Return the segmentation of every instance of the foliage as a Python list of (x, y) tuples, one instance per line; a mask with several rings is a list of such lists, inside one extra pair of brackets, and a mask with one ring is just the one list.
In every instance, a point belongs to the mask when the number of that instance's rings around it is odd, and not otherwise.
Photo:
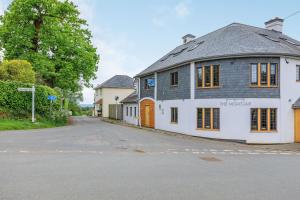
[(66, 111), (53, 111), (52, 113), (51, 111), (50, 119), (52, 122), (58, 125), (65, 125), (67, 123), (68, 119), (68, 112)]
[(5, 120), (0, 120), (0, 130), (20, 130), (31, 129), (46, 128), (50, 128), (58, 126), (65, 125), (65, 124), (60, 123), (56, 123), (52, 121), (44, 120), (33, 123), (29, 120), (25, 120), (7, 119), (3, 119)]
[[(31, 116), (32, 100), (32, 96), (31, 92), (18, 92), (17, 89), (19, 87), (32, 87), (32, 84), (16, 82), (12, 82), (0, 81), (0, 116), (11, 118), (26, 118)], [(49, 115), (50, 107), (50, 103), (47, 99), (48, 95), (53, 95), (58, 96), (58, 100), (54, 102), (52, 106), (53, 110), (58, 110), (60, 107), (60, 95), (53, 89), (46, 86), (37, 85), (36, 88), (35, 99), (35, 103), (37, 118), (43, 118)]]
[(22, 59), (27, 60), (32, 63), (34, 69), (37, 73), (37, 79), (38, 83), (45, 84), (53, 88), (56, 87), (73, 91), (79, 91), (81, 88), (81, 83), (90, 87), (90, 80), (95, 78), (95, 73), (99, 57), (96, 52), (96, 48), (93, 47), (91, 40), (91, 34), (87, 27), (87, 22), (79, 17), (79, 12), (77, 7), (69, 0), (13, 0), (8, 9), (0, 19), (0, 48), (4, 48), (5, 59)]
[(8, 61), (4, 61), (4, 62), (0, 64), (0, 80), (21, 81), (19, 82), (30, 83), (35, 83), (35, 73), (32, 68), (32, 65), (28, 62), (24, 60), (12, 60)]

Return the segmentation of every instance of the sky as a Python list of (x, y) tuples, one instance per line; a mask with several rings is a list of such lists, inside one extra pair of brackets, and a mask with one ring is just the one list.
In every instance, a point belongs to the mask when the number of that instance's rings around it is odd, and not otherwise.
[[(83, 0), (72, 0), (78, 7), (81, 13), (81, 17), (87, 20), (93, 35), (93, 44), (97, 49), (100, 56), (100, 60), (97, 73), (97, 79), (92, 81), (93, 85), (95, 86), (115, 75), (119, 74), (128, 75), (132, 77), (153, 63), (174, 48), (182, 43), (181, 37), (188, 33), (190, 33), (198, 37), (235, 22), (261, 27), (264, 27), (264, 22), (275, 17), (279, 17), (284, 18), (295, 12), (300, 11), (300, 0), (192, 0)], [(284, 25), (283, 32), (288, 35), (300, 41), (300, 13), (285, 20)], [(92, 88), (85, 88), (83, 92), (85, 101), (81, 102), (87, 104), (93, 103), (94, 92)], [(6, 9), (11, 0), (0, 0), (0, 15)]]

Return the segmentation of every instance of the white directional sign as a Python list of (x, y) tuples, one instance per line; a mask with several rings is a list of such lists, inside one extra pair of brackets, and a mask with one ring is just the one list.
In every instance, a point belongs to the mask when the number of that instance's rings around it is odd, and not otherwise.
[(33, 92), (34, 90), (34, 88), (18, 88), (18, 91), (23, 92)]
[(32, 92), (32, 122), (35, 122), (35, 87), (33, 84), (32, 88), (18, 88), (16, 89), (20, 92)]

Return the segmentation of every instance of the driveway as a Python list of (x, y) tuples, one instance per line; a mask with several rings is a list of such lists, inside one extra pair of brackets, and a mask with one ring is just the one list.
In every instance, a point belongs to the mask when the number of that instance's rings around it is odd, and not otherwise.
[(230, 200), (234, 199), (253, 200), (299, 199), (300, 193), (300, 151), (286, 151), (274, 148), (265, 148), (229, 142), (224, 142), (179, 136), (172, 136), (150, 131), (127, 127), (103, 122), (98, 119), (80, 117), (75, 119), (75, 125), (60, 128), (25, 131), (14, 131), (0, 132), (0, 200), (9, 200), (102, 200), (166, 200), (197, 199)]

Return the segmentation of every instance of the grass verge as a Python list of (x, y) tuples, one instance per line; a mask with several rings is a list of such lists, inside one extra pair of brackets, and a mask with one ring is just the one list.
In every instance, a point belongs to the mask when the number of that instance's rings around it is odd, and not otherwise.
[(33, 123), (29, 120), (24, 120), (6, 119), (0, 119), (0, 131), (3, 130), (19, 130), (36, 129), (45, 128), (49, 128), (61, 126), (67, 125), (63, 123), (55, 123), (51, 121), (48, 121), (44, 120)]

